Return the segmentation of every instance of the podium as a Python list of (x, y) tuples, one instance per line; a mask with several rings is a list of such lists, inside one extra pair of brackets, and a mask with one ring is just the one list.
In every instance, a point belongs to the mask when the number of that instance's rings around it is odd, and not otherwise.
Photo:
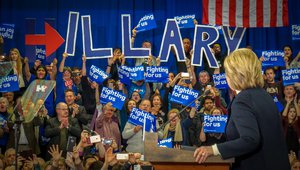
[(151, 133), (145, 132), (144, 151), (144, 160), (150, 162), (153, 166), (155, 170), (172, 170), (176, 169), (181, 170), (229, 170), (230, 166), (234, 161), (234, 158), (230, 159), (224, 160), (219, 156), (212, 156), (207, 159), (205, 163), (201, 164), (198, 164), (193, 157), (194, 151), (178, 149), (167, 148), (159, 147), (157, 145), (158, 137), (157, 133)]

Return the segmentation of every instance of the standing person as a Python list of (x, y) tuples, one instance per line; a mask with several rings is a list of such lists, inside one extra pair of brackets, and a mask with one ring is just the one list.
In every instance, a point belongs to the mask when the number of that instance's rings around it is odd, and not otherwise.
[(226, 129), (227, 140), (225, 143), (217, 144), (210, 146), (205, 146), (197, 148), (194, 153), (195, 160), (199, 163), (203, 163), (209, 156), (215, 155), (219, 155), (224, 159), (235, 158), (235, 162), (233, 165), (233, 169), (247, 169), (264, 170), (268, 169), (277, 170), (286, 170), (290, 168), (289, 165), (288, 154), (284, 138), (280, 115), (272, 98), (263, 88), (263, 80), (261, 72), (261, 64), (254, 52), (248, 49), (239, 49), (230, 54), (225, 60), (224, 63), (227, 81), (231, 89), (237, 92), (237, 94), (230, 107), (229, 112), (230, 115)]

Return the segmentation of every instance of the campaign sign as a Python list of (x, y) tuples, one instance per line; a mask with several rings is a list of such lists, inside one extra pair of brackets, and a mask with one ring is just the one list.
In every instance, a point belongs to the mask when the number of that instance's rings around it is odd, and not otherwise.
[(273, 99), (279, 112), (282, 112), (284, 108), (284, 106), (280, 103), (282, 102), (279, 102), (277, 97), (275, 95)]
[(300, 82), (300, 69), (298, 68), (292, 68), (294, 69), (282, 70), (283, 85), (285, 86), (292, 85), (293, 85), (297, 82)]
[(141, 66), (132, 67), (128, 67), (130, 71), (130, 79), (134, 81), (144, 80), (144, 68), (141, 64)]
[(44, 66), (46, 63), (45, 64), (46, 60), (46, 53), (45, 46), (37, 46), (35, 52), (36, 50), (36, 60), (40, 60)]
[(119, 67), (119, 66), (117, 67), (118, 71), (119, 78), (122, 83), (127, 85), (129, 86), (131, 85), (130, 74), (130, 70), (127, 66), (123, 66)]
[(165, 67), (149, 66), (147, 68), (146, 66), (146, 71), (145, 80), (146, 82), (161, 83), (159, 82), (166, 83), (168, 82), (168, 69), (169, 68)]
[(19, 89), (18, 77), (15, 73), (15, 75), (10, 75), (3, 77), (1, 77), (0, 90), (0, 92), (9, 92), (18, 91)]
[(172, 141), (172, 137), (169, 138), (161, 140), (158, 141), (158, 147), (173, 148)]
[(4, 24), (0, 24), (0, 35), (4, 38), (9, 39), (13, 39), (14, 30), (14, 26), (16, 25), (12, 24), (6, 24), (2, 23)]
[(108, 78), (109, 77), (108, 74), (96, 66), (94, 65), (92, 65), (89, 71), (89, 75), (88, 75), (91, 80), (96, 82), (100, 84), (102, 84), (104, 80)]
[(145, 31), (153, 29), (157, 27), (155, 19), (153, 13), (150, 13), (146, 15), (141, 18), (137, 26), (136, 27), (136, 31), (139, 32)]
[(175, 16), (174, 18), (176, 21), (180, 29), (181, 28), (194, 28), (195, 26), (194, 24), (195, 14), (191, 15), (187, 15), (179, 16)]
[[(132, 124), (138, 126), (136, 125), (145, 126), (143, 125), (148, 126), (143, 128), (147, 131), (154, 128), (151, 128), (155, 125), (156, 128), (156, 120), (155, 116), (149, 113), (144, 111), (137, 108), (133, 108), (129, 117), (128, 122)], [(146, 123), (144, 122), (149, 122), (151, 123)]]
[(262, 64), (263, 68), (265, 66), (275, 67), (273, 66), (285, 66), (284, 56), (284, 52), (279, 50), (269, 50), (265, 51), (262, 51), (262, 55), (260, 56), (263, 56), (264, 60), (263, 59)]
[(298, 23), (297, 25), (293, 25), (291, 26), (292, 36), (292, 40), (300, 40), (300, 26)]
[(226, 89), (228, 88), (228, 84), (226, 80), (226, 77), (225, 73), (220, 73), (222, 74), (214, 74), (213, 77), (214, 84), (216, 88), (221, 89)]
[(207, 133), (224, 133), (228, 117), (227, 116), (227, 115), (214, 116), (210, 115), (205, 115), (204, 118), (204, 132)]
[(195, 90), (190, 89), (182, 86), (175, 85), (172, 93), (170, 101), (178, 103), (186, 106), (190, 104), (192, 101), (193, 103), (189, 106), (195, 106), (195, 102), (193, 102), (199, 96), (199, 92)]
[(120, 110), (121, 110), (124, 104), (126, 97), (125, 95), (119, 92), (106, 87), (103, 87), (102, 90), (100, 98), (100, 102), (103, 104), (105, 104), (109, 102), (111, 102), (113, 106), (114, 107)]

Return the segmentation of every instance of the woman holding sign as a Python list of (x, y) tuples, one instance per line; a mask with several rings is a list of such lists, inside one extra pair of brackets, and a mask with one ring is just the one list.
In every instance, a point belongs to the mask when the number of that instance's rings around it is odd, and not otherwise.
[(268, 169), (285, 170), (289, 169), (289, 165), (288, 154), (285, 142), (282, 128), (280, 115), (272, 98), (263, 88), (263, 81), (261, 68), (261, 64), (254, 52), (248, 49), (239, 49), (230, 54), (225, 60), (224, 64), (227, 81), (231, 89), (237, 92), (237, 96), (233, 100), (229, 109), (229, 117), (226, 129), (227, 141), (223, 143), (210, 146), (200, 147), (195, 150), (194, 155), (196, 162), (203, 163), (210, 156), (219, 155), (224, 159), (235, 158), (235, 162), (233, 165), (233, 169), (248, 169), (263, 170)]

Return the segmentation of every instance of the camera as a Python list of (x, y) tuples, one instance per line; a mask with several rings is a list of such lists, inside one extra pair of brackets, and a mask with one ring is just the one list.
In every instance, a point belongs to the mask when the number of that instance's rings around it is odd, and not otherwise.
[(116, 159), (119, 160), (124, 160), (125, 161), (129, 159), (129, 155), (126, 153), (119, 153), (117, 154), (116, 155)]
[(113, 139), (103, 139), (102, 143), (105, 145), (111, 145), (113, 141), (111, 140)]
[(182, 72), (181, 75), (182, 78), (189, 78), (190, 77), (188, 72)]
[(82, 74), (79, 72), (72, 72), (72, 77), (80, 76)]
[(98, 143), (102, 141), (102, 140), (100, 136), (101, 135), (93, 135), (95, 136), (91, 136), (88, 138), (88, 142), (89, 144)]
[(70, 136), (68, 137), (67, 146), (67, 151), (69, 152), (73, 152), (73, 147), (76, 146), (76, 137), (72, 136)]

